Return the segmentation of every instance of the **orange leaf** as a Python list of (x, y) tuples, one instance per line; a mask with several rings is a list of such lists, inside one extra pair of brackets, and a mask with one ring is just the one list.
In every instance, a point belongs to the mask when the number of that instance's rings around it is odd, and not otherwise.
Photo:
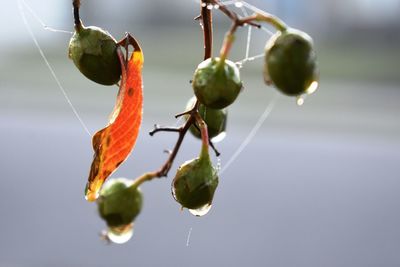
[(120, 49), (118, 49), (118, 54), (121, 62), (122, 74), (120, 87), (113, 113), (111, 114), (108, 126), (97, 132), (93, 137), (92, 141), (95, 154), (91, 167), (85, 193), (87, 201), (93, 201), (97, 199), (101, 187), (105, 180), (124, 162), (131, 152), (136, 142), (138, 135), (142, 118), (142, 107), (143, 103), (142, 86), (142, 76), (141, 72), (143, 63), (143, 55), (141, 51), (134, 51), (127, 64)]

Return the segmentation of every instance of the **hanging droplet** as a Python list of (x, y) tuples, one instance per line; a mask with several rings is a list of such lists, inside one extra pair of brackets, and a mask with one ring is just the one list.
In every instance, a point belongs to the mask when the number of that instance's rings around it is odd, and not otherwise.
[(85, 192), (85, 200), (90, 201), (96, 201), (94, 200), (98, 199), (100, 192), (99, 194), (99, 190), (98, 192), (94, 192), (90, 191), (89, 193), (89, 190), (88, 185), (86, 185)]
[(207, 204), (197, 209), (189, 209), (189, 211), (191, 214), (196, 216), (199, 217), (206, 215), (210, 210), (212, 206), (211, 204)]
[(239, 1), (235, 3), (235, 7), (239, 8), (243, 7), (243, 2)]
[(222, 132), (216, 136), (211, 139), (211, 140), (213, 143), (217, 143), (223, 140), (226, 136), (227, 135), (225, 131), (223, 132)]
[(212, 10), (213, 8), (213, 4), (208, 4), (207, 7), (207, 9)]
[(133, 235), (134, 230), (133, 229), (133, 223), (127, 225), (118, 227), (111, 227), (107, 230), (106, 235), (106, 239), (114, 243), (119, 244), (123, 244), (130, 240)]
[(317, 81), (313, 81), (310, 85), (306, 90), (306, 93), (310, 95), (311, 94), (312, 94), (318, 89), (319, 83)]
[(203, 2), (204, 3), (201, 3), (202, 8), (203, 7), (206, 7), (207, 5), (207, 4)]
[(302, 106), (304, 103), (304, 97), (302, 96), (298, 96), (296, 102), (298, 106)]
[(215, 9), (219, 9), (221, 7), (217, 4), (215, 4), (214, 7)]

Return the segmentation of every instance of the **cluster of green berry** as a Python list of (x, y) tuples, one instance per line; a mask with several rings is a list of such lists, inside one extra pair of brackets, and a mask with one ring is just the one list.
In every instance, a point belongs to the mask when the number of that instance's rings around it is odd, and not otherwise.
[[(194, 136), (202, 139), (202, 148), (198, 157), (186, 162), (179, 167), (172, 183), (172, 194), (176, 201), (183, 207), (188, 209), (195, 215), (201, 216), (207, 213), (211, 206), (218, 183), (218, 171), (212, 164), (208, 150), (210, 139), (216, 137), (225, 131), (227, 119), (227, 107), (235, 102), (243, 87), (238, 65), (227, 59), (227, 53), (223, 53), (218, 57), (209, 58), (199, 64), (194, 73), (192, 84), (194, 96), (187, 104), (187, 110), (195, 110), (196, 113), (186, 113), (186, 120), (190, 120), (194, 116), (193, 122), (189, 129)], [(266, 83), (272, 85), (285, 94), (291, 96), (299, 96), (313, 93), (317, 88), (318, 73), (312, 39), (306, 33), (293, 29), (281, 26), (266, 44), (265, 49), (264, 79)], [(91, 80), (104, 85), (112, 85), (119, 82), (121, 74), (121, 67), (117, 53), (118, 43), (111, 35), (97, 27), (85, 27), (80, 24), (75, 26), (76, 30), (70, 42), (69, 49), (69, 55), (81, 73)], [(104, 219), (109, 227), (109, 237), (131, 233), (133, 222), (142, 209), (142, 194), (138, 187), (141, 182), (130, 182), (125, 179), (115, 179), (109, 181), (103, 187), (97, 202), (100, 216)]]

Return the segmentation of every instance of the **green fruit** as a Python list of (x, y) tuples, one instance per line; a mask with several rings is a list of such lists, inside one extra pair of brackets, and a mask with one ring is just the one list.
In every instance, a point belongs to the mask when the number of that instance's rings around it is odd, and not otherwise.
[(132, 223), (133, 221), (140, 212), (142, 207), (142, 192), (136, 187), (129, 186), (132, 182), (123, 178), (119, 178), (117, 179), (109, 180), (103, 187), (100, 192), (100, 196), (97, 201), (99, 214), (106, 222), (109, 227), (118, 227), (125, 226)]
[(195, 72), (192, 85), (195, 94), (201, 103), (207, 107), (215, 109), (221, 109), (227, 107), (235, 101), (242, 87), (242, 83), (239, 70), (234, 62), (227, 60), (222, 61), (218, 58), (209, 58), (198, 65), (198, 67)]
[[(207, 125), (209, 138), (212, 138), (217, 136), (226, 130), (227, 118), (227, 109), (214, 109), (206, 107), (202, 104), (199, 104), (198, 110), (200, 115)], [(192, 134), (197, 138), (201, 138), (201, 134), (199, 130), (193, 125), (189, 129)], [(192, 108), (196, 101), (196, 97), (192, 97), (188, 102), (186, 108), (188, 110)]]
[(313, 42), (310, 36), (303, 32), (293, 29), (288, 29), (284, 31), (278, 31), (267, 43), (265, 51), (264, 79), (268, 84), (273, 83), (282, 93), (292, 96), (297, 96), (306, 93), (312, 93), (307, 90), (314, 91), (316, 88), (314, 83), (318, 78), (318, 73), (316, 61), (316, 56), (313, 47)]
[(172, 192), (176, 201), (186, 208), (191, 209), (198, 209), (206, 205), (211, 205), (215, 191), (218, 185), (218, 179), (217, 172), (211, 163), (209, 157), (200, 157), (186, 162), (180, 166), (172, 183)]
[(114, 38), (107, 32), (97, 27), (92, 26), (88, 27), (83, 27), (77, 29), (71, 39), (69, 45), (69, 56), (80, 71), (84, 75), (89, 79), (100, 84), (107, 85), (114, 85), (120, 80), (121, 72), (121, 67), (117, 52), (117, 44)]

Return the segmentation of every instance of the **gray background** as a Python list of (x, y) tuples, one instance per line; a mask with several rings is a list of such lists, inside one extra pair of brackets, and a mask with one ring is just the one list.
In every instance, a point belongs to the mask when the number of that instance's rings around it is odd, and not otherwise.
[[(193, 217), (186, 211), (181, 212), (170, 193), (170, 182), (178, 165), (197, 155), (201, 143), (191, 136), (187, 137), (168, 178), (142, 185), (145, 200), (144, 209), (136, 221), (134, 238), (125, 245), (107, 245), (99, 239), (99, 232), (106, 226), (96, 214), (96, 205), (85, 202), (83, 191), (92, 157), (90, 139), (74, 116), (23, 25), (16, 1), (1, 3), (0, 20), (0, 267), (44, 266), (400, 266), (399, 170), (400, 150), (400, 92), (399, 49), (400, 1), (393, 0), (381, 1), (258, 1), (250, 2), (280, 16), (291, 25), (309, 32), (314, 37), (321, 71), (321, 85), (316, 94), (308, 98), (304, 106), (297, 107), (294, 99), (283, 96), (263, 84), (261, 73), (262, 60), (247, 63), (242, 70), (245, 89), (238, 100), (230, 109), (227, 138), (217, 145), (221, 153), (222, 168), (254, 125), (260, 115), (274, 96), (279, 95), (275, 108), (256, 136), (233, 164), (221, 175), (212, 210), (202, 218)], [(117, 39), (129, 30), (141, 41), (145, 54), (144, 81), (145, 87), (144, 121), (135, 151), (113, 176), (133, 178), (146, 171), (158, 168), (166, 158), (162, 150), (172, 148), (176, 137), (173, 133), (162, 133), (154, 137), (147, 136), (153, 124), (174, 125), (173, 115), (181, 111), (192, 94), (189, 81), (196, 66), (202, 59), (202, 42), (199, 27), (192, 19), (198, 14), (198, 3), (191, 1), (125, 1), (88, 0), (83, 2), (82, 15), (88, 25), (96, 25), (107, 28)], [(62, 84), (91, 132), (103, 127), (113, 106), (117, 89), (98, 85), (84, 78), (67, 58), (68, 34), (45, 31), (31, 14), (27, 13), (29, 23)], [(72, 18), (69, 1), (26, 1), (43, 21), (54, 28), (72, 30)], [(219, 50), (223, 34), (229, 26), (225, 17), (217, 15), (215, 32), (215, 52)], [(250, 55), (260, 54), (268, 37), (265, 33), (254, 30)], [(233, 61), (244, 58), (246, 31), (241, 29), (232, 56)]]

